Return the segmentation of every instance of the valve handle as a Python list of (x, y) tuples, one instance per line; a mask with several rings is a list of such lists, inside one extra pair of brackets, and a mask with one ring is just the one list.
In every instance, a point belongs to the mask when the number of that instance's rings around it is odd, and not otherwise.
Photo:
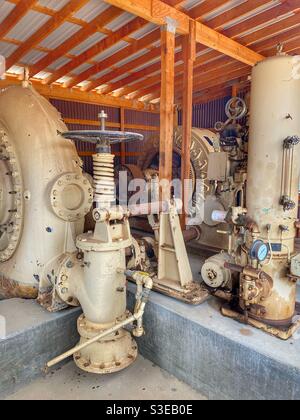
[(245, 117), (247, 113), (247, 106), (245, 102), (242, 98), (234, 97), (227, 102), (225, 110), (226, 116), (231, 120), (238, 120)]
[(60, 134), (65, 138), (72, 140), (75, 140), (94, 144), (99, 145), (103, 143), (115, 144), (123, 142), (142, 141), (144, 140), (144, 136), (142, 134), (127, 132), (116, 131), (96, 130), (85, 130), (81, 131), (70, 131)]
[(106, 121), (108, 116), (103, 109), (98, 115), (99, 120), (100, 124), (100, 130), (90, 130), (74, 131), (70, 131), (63, 133), (59, 133), (65, 138), (95, 144), (98, 146), (110, 146), (111, 144), (115, 144), (123, 142), (140, 141), (144, 141), (144, 136), (140, 134), (136, 133), (116, 131), (109, 131), (105, 129)]

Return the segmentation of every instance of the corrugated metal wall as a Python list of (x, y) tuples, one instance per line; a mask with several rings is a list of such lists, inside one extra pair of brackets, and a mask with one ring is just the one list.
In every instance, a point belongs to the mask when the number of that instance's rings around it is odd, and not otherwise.
[[(120, 109), (90, 104), (72, 102), (60, 100), (51, 100), (51, 102), (59, 111), (64, 119), (85, 120), (90, 120), (97, 121), (99, 113), (103, 110), (108, 114), (108, 122), (120, 123)], [(227, 97), (204, 104), (195, 105), (193, 111), (193, 126), (201, 128), (213, 128), (216, 121), (226, 121), (225, 106), (230, 97)], [(159, 114), (135, 111), (133, 110), (125, 110), (125, 124), (159, 127), (160, 122), (160, 118)], [(126, 152), (133, 152), (137, 154), (143, 150), (147, 141), (154, 136), (159, 136), (159, 131), (140, 130), (136, 129), (134, 131), (143, 134), (145, 138), (144, 142), (138, 143), (130, 143), (126, 145)], [(71, 130), (86, 130), (95, 129), (95, 126), (69, 123), (67, 127)], [(79, 152), (90, 151), (94, 151), (94, 146), (89, 144), (76, 143)], [(92, 161), (91, 157), (83, 157), (85, 170), (90, 173), (92, 172)], [(135, 164), (139, 156), (128, 156), (125, 161), (130, 164)], [(179, 125), (182, 125), (182, 112), (179, 112)], [(120, 151), (119, 147), (115, 146), (113, 151)], [(116, 161), (118, 164), (119, 160), (117, 157)]]
[[(223, 122), (227, 120), (225, 112), (225, 106), (230, 97), (227, 97), (215, 100), (206, 104), (202, 104), (194, 105), (193, 110), (193, 127), (202, 128), (213, 128), (216, 122), (221, 121)], [(182, 111), (179, 111), (179, 125), (182, 125)]]

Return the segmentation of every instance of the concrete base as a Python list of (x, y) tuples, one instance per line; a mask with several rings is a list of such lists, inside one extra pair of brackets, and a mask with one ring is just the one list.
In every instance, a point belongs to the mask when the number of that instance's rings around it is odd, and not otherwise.
[[(81, 309), (71, 309), (54, 314), (49, 313), (41, 307), (35, 301), (16, 299), (4, 300), (0, 302), (0, 322), (1, 326), (0, 333), (0, 396), (9, 395), (21, 384), (29, 382), (34, 378), (42, 375), (42, 370), (46, 362), (63, 352), (67, 350), (78, 342), (79, 338), (76, 323), (78, 317), (81, 313)], [(3, 332), (4, 324), (6, 324), (6, 337), (3, 339)]]
[[(215, 298), (211, 298), (202, 305), (194, 307), (153, 292), (145, 314), (145, 322), (146, 336), (137, 340), (140, 353), (145, 357), (211, 399), (257, 400), (264, 399), (279, 400), (277, 399), (296, 400), (300, 399), (300, 334), (296, 334), (293, 339), (284, 342), (252, 327), (241, 324), (231, 319), (223, 317), (220, 312), (220, 304)], [(81, 313), (80, 309), (71, 309), (55, 314), (48, 313), (33, 301), (14, 300), (0, 301), (0, 315), (7, 318), (7, 338), (0, 341), (0, 395), (13, 393), (17, 385), (27, 382), (40, 375), (45, 362), (67, 350), (78, 342), (76, 323), (78, 317)], [(201, 258), (192, 255), (191, 260), (195, 278), (200, 280)], [(129, 283), (129, 306), (133, 305), (135, 285)], [(126, 375), (126, 371), (117, 374)]]
[[(257, 400), (286, 400), (300, 399), (300, 334), (296, 334), (293, 339), (284, 342), (252, 327), (241, 324), (231, 319), (223, 317), (220, 312), (220, 302), (212, 297), (205, 303), (197, 307), (190, 306), (153, 292), (145, 314), (145, 327), (146, 335), (138, 341), (139, 350), (142, 355), (178, 378), (212, 399)], [(191, 256), (191, 261), (195, 277), (200, 270), (202, 261), (199, 257)], [(129, 285), (129, 302), (133, 304), (133, 297), (134, 285)]]

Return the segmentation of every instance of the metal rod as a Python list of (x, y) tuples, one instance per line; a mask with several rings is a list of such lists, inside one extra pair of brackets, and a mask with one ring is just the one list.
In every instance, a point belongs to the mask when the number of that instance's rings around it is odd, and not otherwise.
[(135, 321), (137, 316), (135, 314), (128, 318), (128, 319), (101, 333), (96, 336), (88, 341), (82, 344), (80, 344), (76, 346), (59, 356), (50, 361), (46, 364), (46, 369), (44, 370), (47, 370), (57, 364), (69, 357), (80, 351), (101, 339), (115, 332), (129, 324)]

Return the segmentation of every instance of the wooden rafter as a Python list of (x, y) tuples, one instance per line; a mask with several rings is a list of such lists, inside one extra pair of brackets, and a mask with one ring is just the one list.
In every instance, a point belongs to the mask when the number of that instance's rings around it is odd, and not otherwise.
[(119, 8), (111, 7), (101, 13), (88, 24), (81, 29), (68, 39), (33, 66), (31, 68), (31, 75), (33, 76), (45, 69), (52, 63), (62, 57), (74, 48), (80, 44), (84, 41), (90, 36), (97, 32), (98, 28), (107, 25), (122, 14), (122, 12)]
[[(68, 87), (72, 87), (76, 85), (85, 80), (88, 80), (91, 76), (111, 67), (121, 61), (127, 58), (141, 50), (149, 47), (156, 41), (159, 30), (152, 32), (139, 40), (136, 41), (129, 46), (116, 53), (103, 62), (99, 62), (92, 67), (85, 71), (80, 74), (68, 83)], [(101, 77), (90, 84), (86, 90), (91, 90), (105, 83)], [(115, 76), (113, 75), (111, 79), (107, 80), (112, 80), (120, 75)], [(125, 73), (128, 70), (124, 70)]]
[[(250, 45), (256, 43), (267, 36), (269, 36), (275, 31), (280, 29), (283, 30), (283, 26), (280, 22), (265, 28), (261, 29), (256, 32), (250, 34), (245, 36), (238, 39), (246, 45)], [(293, 8), (289, 10), (288, 8), (289, 12), (293, 11), (297, 14), (286, 19), (286, 26), (292, 25), (299, 24), (299, 17), (298, 13), (299, 5), (293, 2), (289, 6)], [(238, 27), (234, 27), (230, 29), (232, 36), (238, 37), (241, 33), (240, 31), (248, 31), (255, 24), (251, 21), (246, 24), (248, 25), (243, 24), (242, 29), (238, 24)], [(195, 64), (195, 67), (203, 65), (203, 62), (210, 60), (214, 57), (217, 58), (219, 54), (215, 51), (203, 55), (198, 58)], [(133, 98), (140, 98), (145, 96), (144, 93), (148, 94), (151, 89), (153, 94), (153, 87), (148, 89), (146, 81), (145, 81), (143, 89), (140, 94), (133, 95)], [(253, 45), (251, 48), (257, 52), (262, 52), (262, 49), (259, 49), (259, 44), (257, 45)], [(267, 11), (262, 13), (266, 19), (270, 19), (269, 11)], [(183, 71), (183, 67), (178, 66), (176, 70), (176, 74), (177, 74)], [(286, 5), (282, 10), (283, 5), (279, 5), (281, 12), (287, 12)], [(206, 49), (200, 45), (197, 50), (199, 52)], [(153, 86), (153, 79), (150, 79), (150, 81)], [(157, 86), (157, 92), (159, 92), (159, 86)], [(297, 9), (293, 9), (296, 5)], [(276, 11), (277, 15), (280, 12)], [(133, 88), (131, 91), (134, 92)], [(229, 31), (227, 30), (225, 33)]]
[[(112, 97), (108, 95), (102, 95), (92, 92), (88, 93), (73, 89), (68, 89), (57, 85), (51, 86), (36, 81), (32, 81), (33, 87), (43, 96), (49, 98), (58, 99), (75, 102), (89, 103), (106, 106), (119, 108), (122, 107), (139, 111), (158, 112), (156, 106), (148, 105), (140, 101), (134, 101)], [(20, 85), (20, 80), (6, 73), (6, 80), (0, 80), (0, 89), (13, 85)]]
[[(105, 0), (106, 2), (116, 6), (122, 8), (156, 24), (163, 25), (166, 23), (166, 17), (176, 20), (178, 33), (185, 34), (189, 34), (190, 20), (189, 16), (164, 3), (159, 0), (131, 0)], [(199, 22), (196, 22), (196, 41), (210, 48), (217, 50), (238, 60), (250, 65), (254, 65), (263, 59), (264, 57), (252, 51), (248, 48), (206, 26)]]
[[(128, 71), (147, 63), (147, 61), (150, 61), (156, 58), (159, 59), (160, 55), (160, 48), (155, 48), (151, 52), (136, 60), (134, 60), (130, 63), (124, 66), (123, 70), (123, 74), (126, 74)], [(122, 74), (122, 67), (116, 71), (112, 71), (112, 72), (93, 82), (88, 86), (87, 90), (91, 90), (116, 78), (120, 77)], [(100, 63), (97, 68), (92, 68), (81, 74), (72, 84), (72, 87), (84, 80), (86, 80), (93, 74), (100, 71), (101, 63)], [(104, 89), (103, 93), (108, 93), (112, 91), (121, 87), (122, 81), (120, 81), (113, 86), (109, 86), (105, 89)], [(144, 76), (150, 75), (153, 68), (153, 72), (158, 70), (159, 62), (155, 67), (150, 65), (150, 68), (145, 68), (143, 72)], [(133, 76), (129, 76), (123, 80), (123, 85), (126, 86), (131, 82)], [(207, 2), (206, 11), (211, 11), (217, 6), (210, 3), (209, 7)], [(176, 55), (176, 61), (182, 60), (182, 53)], [(252, 6), (248, 5), (246, 12), (248, 13), (250, 7), (254, 7), (252, 2), (251, 4)], [(152, 33), (154, 34), (153, 41), (155, 38), (155, 34), (159, 35), (158, 30)], [(181, 43), (181, 40), (177, 39), (177, 45)], [(135, 74), (136, 80), (138, 80), (139, 74)], [(206, 2), (200, 4), (205, 6)], [(240, 16), (238, 13), (234, 17)], [(123, 93), (126, 94), (126, 89)], [(198, 53), (200, 50), (198, 48)], [(226, 20), (223, 21), (226, 23)]]
[(68, 74), (73, 70), (90, 59), (105, 51), (113, 46), (122, 40), (126, 37), (135, 32), (145, 25), (144, 19), (138, 17), (128, 23), (109, 36), (94, 45), (75, 58), (70, 62), (63, 66), (58, 70), (51, 75), (45, 82), (49, 84), (54, 82), (60, 78)]
[(205, 0), (205, 1), (188, 11), (189, 16), (193, 19), (198, 20), (202, 20), (202, 17), (209, 13), (210, 13), (227, 3), (226, 2), (226, 0)]
[[(132, 83), (132, 79), (135, 77), (137, 81), (140, 77), (139, 76), (142, 72), (138, 72), (118, 82), (112, 86), (108, 86), (103, 93), (108, 93), (120, 88), (123, 81), (123, 86), (127, 86), (130, 83)], [(101, 84), (107, 83), (109, 80), (113, 80), (115, 78), (120, 77), (121, 73), (121, 69), (119, 69), (117, 74), (114, 72), (111, 73), (111, 77), (107, 75), (100, 80), (94, 82), (90, 85), (88, 90), (91, 90)], [(159, 70), (160, 62), (154, 66), (151, 65), (143, 70), (143, 76), (147, 76), (154, 72)], [(131, 68), (129, 64), (129, 68), (133, 69), (141, 65), (141, 57), (135, 66), (135, 59), (131, 64)], [(182, 53), (176, 54), (176, 61), (181, 61), (183, 57), (182, 58)], [(125, 88), (121, 93), (125, 95), (133, 91)], [(160, 48), (156, 48), (157, 54), (156, 58), (159, 58), (160, 52)], [(154, 50), (153, 50), (148, 60), (152, 60), (154, 56)], [(144, 65), (148, 59), (147, 54), (144, 60)], [(124, 74), (126, 73), (127, 69), (128, 68), (124, 69)], [(87, 73), (84, 77), (90, 77)], [(249, 5), (247, 11), (249, 13)], [(204, 62), (201, 60), (201, 64)], [(251, 2), (252, 6), (253, 8), (253, 4)], [(214, 7), (211, 5), (212, 9)], [(239, 16), (237, 14), (235, 17)], [(198, 53), (200, 50), (198, 48)], [(226, 23), (226, 21), (223, 22)]]
[(56, 12), (54, 16), (47, 21), (43, 26), (17, 48), (17, 49), (7, 60), (6, 64), (8, 69), (15, 64), (29, 51), (37, 45), (47, 37), (51, 33), (57, 29), (69, 16), (73, 14), (84, 6), (89, 0), (72, 0), (65, 5), (62, 9)]
[[(254, 11), (262, 5), (262, 0), (258, 0), (257, 2), (247, 2), (235, 8), (231, 9), (230, 13), (226, 12), (219, 15), (219, 17), (224, 17), (223, 24), (228, 22), (226, 19), (232, 20)], [(159, 48), (156, 48), (157, 54), (155, 58), (154, 51), (155, 49), (149, 53), (144, 55), (144, 63), (142, 56), (137, 60), (132, 60), (132, 66), (129, 64), (125, 65), (123, 73), (125, 76), (128, 71), (132, 72), (133, 69), (147, 63), (147, 62), (156, 58), (158, 59), (160, 54)], [(117, 70), (113, 70), (104, 76), (90, 83), (85, 89), (89, 91), (116, 78), (120, 77), (122, 74), (122, 67)], [(104, 63), (100, 63), (80, 74), (67, 86), (74, 86), (79, 83), (90, 78), (94, 74), (99, 72), (105, 68)], [(119, 57), (117, 56), (125, 51), (115, 54), (107, 65), (110, 66), (116, 64), (118, 60), (130, 55), (130, 52), (135, 52), (144, 47), (143, 38), (142, 40), (137, 41), (134, 49), (126, 48), (126, 53)], [(203, 5), (204, 12), (209, 12), (215, 9), (217, 5), (214, 1), (208, 0), (210, 1), (201, 3), (201, 7)], [(152, 42), (155, 42), (159, 36), (159, 31), (155, 31), (150, 34), (152, 38)], [(212, 19), (209, 23), (211, 26), (220, 24), (221, 23), (217, 20)], [(294, 11), (295, 4), (290, 4), (289, 12)], [(104, 93), (111, 92), (109, 85), (104, 91)], [(150, 74), (147, 68), (145, 68), (145, 76)], [(248, 30), (252, 26), (248, 25), (242, 29)], [(205, 47), (198, 46), (198, 53)], [(267, 20), (269, 16), (263, 13), (265, 19)], [(128, 81), (124, 78), (124, 85), (125, 87)], [(122, 86), (119, 81), (117, 89)], [(183, 59), (177, 54), (178, 60)], [(281, 9), (282, 13), (286, 11), (286, 5), (285, 10)], [(249, 43), (242, 43), (249, 46)], [(235, 32), (235, 36), (240, 34)], [(244, 41), (243, 37), (240, 41)]]
[(19, 2), (0, 25), (0, 38), (2, 38), (9, 33), (9, 32), (27, 13), (30, 8), (36, 3), (37, 3), (37, 0), (20, 0)]

